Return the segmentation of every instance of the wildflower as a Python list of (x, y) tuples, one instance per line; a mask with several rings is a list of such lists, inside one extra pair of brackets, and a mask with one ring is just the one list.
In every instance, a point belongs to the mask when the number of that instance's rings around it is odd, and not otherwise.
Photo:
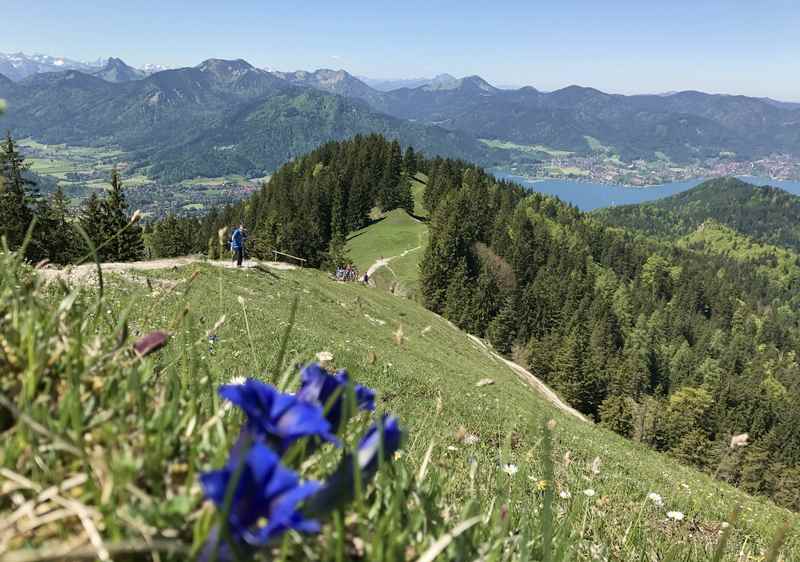
[(545, 491), (548, 487), (549, 484), (547, 480), (543, 479), (539, 479), (536, 483), (536, 487), (538, 491)]
[(744, 433), (742, 434), (736, 435), (731, 438), (730, 444), (730, 448), (733, 449), (743, 447), (749, 444), (749, 433)]
[(647, 499), (652, 501), (657, 507), (662, 507), (663, 505), (663, 498), (658, 494), (654, 492), (650, 492), (647, 496)]
[(518, 468), (517, 465), (508, 463), (509, 464), (503, 464), (501, 468), (502, 468), (503, 472), (504, 472), (510, 476), (514, 476), (518, 472)]
[(573, 496), (571, 494), (568, 490), (563, 490), (559, 493), (559, 497), (563, 499), (569, 499)]
[(332, 433), (329, 421), (324, 418), (322, 409), (317, 405), (301, 400), (294, 396), (281, 393), (272, 386), (253, 379), (248, 379), (242, 384), (222, 385), (219, 390), (220, 395), (242, 409), (247, 416), (246, 430), (255, 437), (276, 445), (282, 453), (295, 441), (305, 436), (317, 436), (324, 440), (339, 443)]
[(594, 489), (588, 488), (590, 489), (586, 489), (582, 492), (588, 497), (593, 497), (596, 495), (596, 491)]
[(317, 361), (319, 361), (320, 365), (325, 367), (329, 366), (333, 359), (333, 354), (328, 351), (321, 351), (316, 354)]
[(358, 463), (361, 470), (368, 473), (376, 469), (380, 461), (380, 454), (384, 459), (390, 458), (399, 447), (402, 437), (402, 432), (396, 417), (384, 415), (380, 425), (382, 430), (379, 434), (379, 424), (373, 424), (358, 444)]
[(450, 445), (447, 448), (448, 451), (457, 452), (459, 449), (457, 447)]
[(395, 342), (398, 346), (401, 346), (405, 340), (405, 338), (402, 324), (400, 324), (397, 330), (393, 333), (393, 337)]
[(134, 343), (133, 347), (134, 351), (138, 356), (143, 357), (148, 355), (157, 351), (165, 346), (170, 336), (168, 333), (161, 331), (156, 331), (148, 334)]
[(201, 481), (205, 496), (220, 508), (224, 505), (227, 487), (238, 469), (240, 462), (244, 464), (234, 492), (229, 516), (226, 523), (233, 538), (243, 544), (253, 546), (262, 546), (272, 539), (290, 529), (303, 532), (316, 532), (320, 529), (317, 521), (305, 519), (297, 505), (320, 488), (320, 484), (312, 481), (300, 484), (297, 474), (282, 466), (277, 455), (263, 444), (255, 443), (243, 458), (234, 452), (224, 468), (202, 474)]
[[(297, 393), (297, 398), (301, 401), (318, 405), (326, 409), (325, 417), (336, 431), (341, 423), (343, 395), (349, 382), (349, 376), (346, 370), (339, 371), (333, 375), (329, 375), (319, 364), (310, 364), (301, 371), (301, 384), (300, 389)], [(375, 407), (375, 392), (364, 386), (355, 383), (354, 389), (357, 406), (363, 410), (373, 411)]]
[(681, 521), (685, 518), (684, 513), (677, 511), (670, 511), (666, 513), (667, 518), (677, 521)]
[(466, 445), (474, 445), (480, 442), (480, 438), (476, 435), (468, 433), (464, 437), (462, 442)]

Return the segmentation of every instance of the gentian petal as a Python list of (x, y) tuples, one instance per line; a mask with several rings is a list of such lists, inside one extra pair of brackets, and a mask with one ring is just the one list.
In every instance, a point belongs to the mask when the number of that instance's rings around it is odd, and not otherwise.
[(325, 419), (322, 409), (316, 404), (300, 400), (295, 396), (282, 393), (272, 386), (253, 379), (247, 379), (244, 384), (220, 386), (219, 394), (236, 405), (244, 411), (247, 417), (246, 429), (252, 436), (276, 447), (282, 454), (296, 440), (309, 436), (317, 436), (327, 441), (339, 444), (331, 430), (330, 422)]
[[(349, 376), (346, 370), (337, 371), (334, 375), (328, 374), (319, 364), (313, 363), (303, 368), (301, 372), (301, 386), (296, 396), (301, 400), (316, 404), (326, 409), (326, 417), (333, 427), (337, 430), (341, 422), (342, 403), (345, 398), (344, 393), (349, 381)], [(357, 383), (354, 387), (356, 402), (360, 409), (371, 411), (375, 409), (375, 392)]]
[(399, 448), (402, 437), (402, 434), (397, 417), (384, 415), (382, 419), (382, 432), (379, 431), (379, 427), (376, 423), (371, 427), (360, 441), (358, 447), (358, 464), (362, 471), (366, 472), (370, 472), (375, 470), (381, 460), (381, 451), (383, 454), (383, 460), (387, 459)]
[[(233, 501), (227, 524), (231, 535), (240, 545), (261, 546), (289, 529), (312, 533), (320, 528), (318, 522), (306, 519), (298, 509), (300, 503), (320, 488), (320, 484), (316, 482), (300, 483), (297, 474), (281, 465), (277, 454), (261, 443), (255, 442), (243, 458), (239, 452), (234, 454), (223, 469), (201, 475), (201, 482), (207, 497), (219, 507), (223, 505), (227, 488), (239, 468), (239, 463), (244, 462), (233, 496)], [(266, 519), (267, 523), (257, 528), (260, 519)], [(217, 540), (217, 535), (212, 534), (208, 540)], [(204, 552), (210, 552), (207, 546)]]

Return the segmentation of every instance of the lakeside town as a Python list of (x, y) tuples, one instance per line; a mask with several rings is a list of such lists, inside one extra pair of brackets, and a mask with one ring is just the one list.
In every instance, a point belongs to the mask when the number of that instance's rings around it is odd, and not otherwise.
[(708, 178), (728, 176), (752, 176), (765, 177), (776, 180), (800, 181), (800, 157), (784, 154), (778, 154), (752, 161), (732, 159), (729, 155), (699, 160), (690, 164), (676, 164), (667, 159), (623, 161), (616, 157), (603, 154), (561, 156), (535, 162), (521, 163), (511, 168), (513, 173), (531, 180), (555, 179), (640, 187), (650, 186), (702, 177)]

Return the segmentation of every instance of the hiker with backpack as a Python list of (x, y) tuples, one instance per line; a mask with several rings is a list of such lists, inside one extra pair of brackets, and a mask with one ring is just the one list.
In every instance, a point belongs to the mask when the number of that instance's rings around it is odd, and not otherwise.
[(237, 267), (241, 267), (244, 257), (245, 247), (245, 243), (247, 236), (246, 230), (241, 223), (233, 232), (231, 238), (231, 250), (234, 252), (237, 265)]

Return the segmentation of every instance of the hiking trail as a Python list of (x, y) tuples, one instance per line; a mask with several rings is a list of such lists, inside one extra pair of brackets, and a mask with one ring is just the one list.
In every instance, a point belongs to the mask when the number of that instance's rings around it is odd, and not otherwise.
[[(198, 257), (186, 257), (170, 258), (132, 262), (112, 262), (100, 264), (104, 274), (111, 273), (122, 273), (176, 268), (198, 263), (204, 263), (223, 268), (237, 269), (234, 261), (226, 260), (209, 260)], [(97, 271), (97, 266), (94, 262), (73, 266), (67, 266), (63, 268), (47, 267), (38, 270), (39, 275), (43, 276), (48, 282), (61, 279), (67, 282), (91, 283), (96, 281)], [(297, 266), (282, 262), (265, 262), (251, 259), (244, 262), (241, 269), (254, 269), (260, 267), (265, 267), (276, 270), (295, 270)]]
[(369, 267), (367, 271), (367, 275), (371, 278), (374, 272), (383, 267), (388, 267), (389, 262), (395, 259), (404, 257), (410, 253), (414, 251), (418, 250), (422, 248), (422, 246), (417, 246), (417, 247), (405, 250), (399, 255), (386, 258), (379, 259)]

